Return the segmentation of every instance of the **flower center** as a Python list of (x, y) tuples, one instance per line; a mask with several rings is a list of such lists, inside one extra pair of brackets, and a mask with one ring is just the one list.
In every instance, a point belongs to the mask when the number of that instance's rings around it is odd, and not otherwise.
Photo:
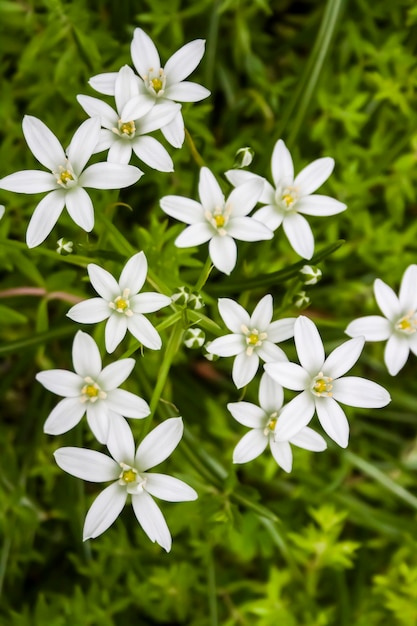
[(118, 122), (118, 129), (113, 129), (116, 133), (120, 135), (121, 137), (131, 139), (135, 137), (136, 131), (136, 126), (134, 121), (130, 121), (124, 122), (120, 119)]
[(264, 431), (263, 431), (265, 436), (267, 436), (272, 433), (273, 433), (277, 424), (278, 420), (278, 412), (276, 411), (269, 415), (269, 418), (265, 427)]
[(247, 346), (246, 351), (247, 356), (251, 356), (255, 348), (261, 346), (263, 341), (267, 338), (267, 333), (258, 331), (256, 328), (249, 329), (246, 325), (242, 325), (241, 328), (242, 332), (245, 336)]
[(417, 313), (414, 311), (408, 313), (397, 321), (394, 328), (404, 334), (408, 335), (413, 334), (417, 331)]
[(297, 188), (292, 186), (288, 186), (278, 191), (277, 196), (277, 201), (279, 205), (284, 211), (289, 212), (293, 210), (296, 203), (298, 199), (298, 192)]
[(118, 484), (127, 488), (128, 493), (133, 494), (143, 491), (144, 486), (146, 483), (146, 477), (141, 476), (135, 468), (128, 465), (122, 462), (119, 463), (122, 470), (119, 476)]
[(90, 402), (93, 403), (101, 399), (105, 399), (107, 397), (107, 393), (101, 389), (99, 385), (90, 377), (85, 377), (83, 382), (87, 383), (82, 387), (81, 392), (81, 396), (80, 398), (82, 403)]
[(129, 302), (130, 288), (125, 288), (120, 296), (116, 297), (113, 301), (109, 303), (109, 307), (118, 313), (126, 315), (128, 318), (134, 314), (130, 308), (130, 300)]
[(332, 384), (333, 378), (323, 375), (323, 372), (319, 372), (319, 374), (312, 380), (312, 384), (311, 389), (313, 394), (319, 397), (331, 397), (332, 393), (331, 391), (333, 386)]
[(207, 211), (205, 212), (205, 216), (207, 220), (213, 227), (217, 233), (221, 236), (225, 236), (227, 233), (225, 226), (227, 225), (230, 216), (231, 208), (227, 207), (216, 207), (213, 212)]
[(144, 81), (147, 88), (149, 92), (153, 95), (158, 97), (162, 96), (165, 90), (166, 76), (162, 68), (155, 70), (154, 68), (150, 68), (148, 74), (144, 76)]
[(52, 172), (56, 176), (56, 180), (58, 184), (65, 188), (69, 188), (74, 187), (77, 183), (77, 178), (69, 164), (68, 163), (66, 167), (59, 166), (58, 170)]

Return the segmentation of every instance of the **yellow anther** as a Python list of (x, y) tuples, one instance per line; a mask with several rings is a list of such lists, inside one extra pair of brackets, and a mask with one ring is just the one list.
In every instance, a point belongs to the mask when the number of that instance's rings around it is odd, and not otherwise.
[(395, 328), (400, 331), (406, 334), (414, 334), (417, 330), (417, 317), (415, 312), (411, 312), (413, 313), (409, 313), (403, 317), (396, 323)]
[(134, 121), (130, 121), (128, 122), (119, 122), (119, 130), (121, 135), (126, 135), (124, 136), (132, 137), (134, 136), (136, 131), (136, 127)]
[(163, 85), (163, 84), (162, 80), (158, 78), (155, 78), (150, 81), (152, 86), (156, 93), (157, 93), (162, 89)]
[(294, 199), (292, 195), (288, 194), (287, 194), (282, 197), (283, 202), (287, 205), (288, 208), (291, 204), (295, 203), (294, 202)]
[(256, 331), (252, 331), (247, 337), (247, 341), (248, 345), (256, 345), (259, 341), (259, 335)]
[(83, 388), (82, 392), (90, 398), (93, 398), (98, 397), (99, 393), (99, 389), (97, 385), (93, 384), (91, 385), (87, 385)]
[(316, 378), (315, 378), (311, 389), (315, 395), (320, 396), (324, 396), (331, 397), (332, 395), (331, 391), (333, 386), (332, 383), (333, 379), (330, 377), (324, 376), (321, 371)]
[(219, 215), (215, 215), (213, 218), (215, 222), (217, 228), (221, 228), (225, 225), (226, 219), (224, 215), (220, 214)]
[(135, 469), (130, 468), (128, 469), (123, 471), (121, 475), (121, 479), (126, 483), (136, 482), (135, 481), (137, 477), (137, 473)]
[(114, 302), (116, 310), (120, 312), (124, 312), (125, 310), (129, 308), (129, 302), (125, 299), (120, 296), (116, 298)]

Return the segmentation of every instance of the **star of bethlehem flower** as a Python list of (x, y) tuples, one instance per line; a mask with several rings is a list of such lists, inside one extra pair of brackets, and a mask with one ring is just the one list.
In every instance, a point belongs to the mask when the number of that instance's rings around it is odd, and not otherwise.
[(118, 71), (115, 83), (115, 96), (116, 110), (99, 99), (84, 95), (78, 95), (77, 100), (89, 116), (100, 116), (102, 128), (99, 142), (95, 149), (95, 153), (108, 149), (108, 161), (123, 164), (129, 163), (133, 151), (140, 160), (156, 170), (166, 172), (173, 171), (173, 163), (171, 157), (161, 143), (152, 137), (144, 136), (149, 133), (159, 129), (171, 121), (180, 110), (180, 105), (168, 103), (155, 107), (153, 101), (140, 93), (137, 78), (131, 68), (124, 66)]
[(234, 239), (246, 241), (257, 241), (269, 239), (273, 237), (272, 231), (258, 221), (247, 215), (254, 208), (262, 192), (263, 184), (258, 180), (252, 180), (234, 189), (226, 200), (220, 187), (213, 174), (206, 166), (200, 169), (199, 186), (200, 203), (194, 200), (180, 196), (169, 195), (162, 198), (160, 204), (163, 211), (170, 216), (189, 225), (175, 240), (175, 245), (180, 248), (194, 246), (209, 242), (209, 254), (214, 266), (220, 271), (226, 274), (230, 274), (236, 265), (237, 257), (237, 247)]
[(292, 421), (293, 427), (300, 429), (308, 424), (316, 411), (322, 427), (329, 437), (342, 447), (348, 447), (349, 425), (345, 414), (338, 402), (354, 407), (379, 408), (386, 405), (391, 401), (388, 392), (381, 386), (364, 378), (343, 376), (346, 372), (352, 368), (361, 354), (365, 341), (362, 336), (347, 341), (338, 347), (326, 358), (322, 341), (315, 324), (308, 317), (300, 316), (296, 321), (294, 327), (294, 338), (298, 357), (301, 365), (289, 362), (266, 363), (264, 367), (266, 372), (277, 382), (285, 388), (302, 392), (289, 402), (284, 409), (281, 418), (287, 420)]
[(226, 326), (230, 329), (233, 333), (214, 339), (207, 347), (207, 352), (222, 357), (235, 356), (232, 371), (232, 378), (237, 389), (247, 385), (255, 376), (258, 369), (260, 359), (266, 362), (283, 361), (288, 360), (284, 352), (276, 344), (293, 336), (295, 318), (287, 318), (271, 322), (273, 314), (273, 300), (271, 295), (267, 294), (257, 304), (251, 316), (247, 312), (243, 307), (232, 299), (220, 298), (218, 302), (219, 312)]
[(91, 482), (100, 482), (113, 481), (111, 485), (105, 488), (94, 501), (86, 516), (83, 532), (83, 539), (95, 538), (109, 528), (117, 518), (130, 495), (134, 513), (139, 523), (152, 542), (156, 542), (168, 552), (171, 548), (171, 535), (163, 515), (152, 496), (169, 502), (191, 501), (198, 497), (196, 492), (184, 482), (168, 475), (148, 472), (148, 470), (165, 460), (177, 446), (183, 434), (182, 418), (170, 418), (158, 426), (146, 436), (135, 451), (134, 441), (129, 425), (124, 420), (111, 422), (107, 446), (112, 457), (97, 451), (74, 447), (59, 448), (54, 454), (57, 463), (60, 468), (72, 475)]
[(280, 138), (274, 146), (271, 162), (272, 175), (274, 186), (265, 179), (253, 173), (241, 170), (230, 170), (225, 174), (227, 178), (233, 185), (238, 186), (254, 179), (261, 180), (264, 185), (263, 193), (258, 201), (265, 205), (252, 216), (274, 231), (282, 224), (283, 229), (293, 249), (303, 258), (310, 259), (314, 252), (314, 239), (310, 226), (302, 214), (316, 216), (330, 216), (346, 210), (346, 205), (330, 197), (316, 194), (311, 196), (328, 178), (334, 169), (334, 160), (329, 157), (320, 158), (307, 165), (294, 179), (294, 168), (291, 155), (284, 143)]
[(268, 375), (264, 374), (261, 379), (259, 390), (259, 406), (245, 401), (230, 403), (226, 406), (234, 418), (240, 423), (250, 428), (249, 432), (245, 434), (234, 449), (233, 458), (233, 463), (245, 463), (256, 458), (264, 451), (268, 444), (275, 461), (287, 472), (291, 472), (293, 459), (292, 452), (290, 444), (312, 451), (323, 451), (327, 446), (325, 440), (317, 433), (308, 427), (304, 426), (298, 432), (294, 432), (292, 421), (281, 417), (283, 410), (283, 403), (284, 397), (283, 388)]
[(160, 293), (152, 292), (138, 293), (142, 287), (146, 278), (148, 267), (146, 256), (142, 251), (131, 257), (123, 268), (118, 282), (109, 272), (95, 264), (88, 264), (87, 269), (91, 283), (100, 297), (86, 300), (77, 304), (71, 308), (67, 314), (70, 319), (80, 323), (96, 323), (107, 319), (105, 331), (105, 343), (107, 352), (112, 353), (123, 339), (128, 331), (145, 346), (154, 350), (159, 350), (162, 344), (159, 334), (143, 313), (155, 312), (171, 303), (171, 298)]
[(385, 363), (390, 374), (394, 376), (403, 368), (408, 358), (410, 349), (417, 356), (417, 265), (413, 264), (406, 269), (402, 279), (398, 297), (390, 287), (380, 279), (376, 279), (374, 283), (374, 292), (377, 303), (384, 316), (375, 315), (358, 318), (350, 323), (345, 332), (352, 337), (360, 335), (364, 336), (366, 341), (382, 341), (387, 340), (384, 356)]
[(42, 121), (34, 117), (26, 115), (23, 120), (23, 132), (28, 145), (37, 160), (51, 171), (26, 170), (9, 175), (0, 180), (0, 188), (10, 191), (30, 194), (34, 193), (49, 192), (36, 207), (27, 229), (26, 240), (29, 249), (37, 246), (45, 240), (55, 225), (64, 207), (75, 223), (85, 231), (90, 232), (94, 225), (94, 213), (92, 201), (84, 188), (107, 189), (119, 189), (134, 184), (144, 173), (134, 166), (111, 163), (95, 163), (84, 169), (99, 140), (100, 132), (100, 122), (98, 117), (92, 118), (83, 122), (75, 133), (69, 147), (65, 153), (56, 137)]
[(58, 435), (68, 431), (78, 424), (85, 413), (88, 424), (94, 435), (100, 443), (106, 443), (111, 423), (115, 420), (119, 423), (118, 417), (127, 417), (141, 419), (150, 414), (150, 408), (145, 401), (131, 392), (117, 388), (130, 374), (135, 364), (135, 360), (131, 358), (121, 359), (103, 368), (99, 350), (93, 338), (86, 333), (78, 330), (73, 341), (72, 358), (75, 372), (58, 369), (43, 371), (36, 375), (36, 379), (47, 389), (63, 398), (51, 412), (44, 425), (44, 433)]
[[(131, 45), (131, 55), (133, 63), (138, 74), (138, 86), (141, 94), (145, 95), (150, 102), (157, 105), (176, 102), (195, 102), (210, 96), (210, 91), (198, 84), (183, 80), (198, 66), (204, 53), (205, 47), (205, 40), (199, 39), (189, 42), (172, 55), (162, 69), (159, 54), (151, 38), (141, 28), (136, 28)], [(179, 109), (172, 120), (160, 129), (169, 143), (178, 149), (182, 146), (185, 135), (183, 117)], [(104, 73), (90, 79), (89, 84), (98, 92), (109, 95), (114, 95), (115, 87), (116, 73)]]

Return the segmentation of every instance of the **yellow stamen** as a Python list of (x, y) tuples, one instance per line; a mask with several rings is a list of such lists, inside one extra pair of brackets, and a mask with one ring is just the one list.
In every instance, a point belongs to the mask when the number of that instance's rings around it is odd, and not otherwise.
[(214, 220), (217, 228), (221, 228), (225, 225), (226, 219), (224, 215), (219, 214), (214, 216)]
[(129, 137), (133, 137), (134, 136), (136, 131), (136, 127), (134, 121), (131, 121), (127, 122), (119, 122), (119, 127), (120, 133), (121, 135), (125, 135)]
[(117, 311), (122, 312), (129, 308), (129, 302), (125, 299), (120, 296), (115, 299), (114, 303)]
[(330, 377), (324, 376), (321, 371), (314, 380), (312, 387), (313, 393), (318, 396), (322, 396), (331, 397), (332, 395), (331, 391), (333, 386), (332, 383), (333, 379)]
[(406, 334), (414, 334), (417, 330), (417, 317), (415, 312), (410, 312), (403, 317), (395, 324), (395, 328), (400, 331)]
[(157, 93), (162, 89), (163, 85), (162, 80), (158, 78), (155, 78), (150, 81), (152, 86), (156, 93)]
[(128, 469), (123, 471), (121, 475), (121, 479), (126, 483), (130, 483), (135, 481), (137, 477), (137, 473), (135, 469), (130, 468)]

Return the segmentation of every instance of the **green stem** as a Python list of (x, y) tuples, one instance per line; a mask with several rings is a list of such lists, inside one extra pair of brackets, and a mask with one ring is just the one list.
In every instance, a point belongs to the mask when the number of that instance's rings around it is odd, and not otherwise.
[(194, 290), (199, 293), (207, 281), (208, 278), (214, 266), (213, 265), (209, 256), (206, 260), (206, 261), (199, 277), (195, 285)]
[(204, 160), (198, 151), (192, 138), (188, 130), (186, 128), (185, 131), (185, 139), (188, 146), (190, 150), (191, 154), (194, 159), (196, 163), (200, 168), (204, 166), (205, 164)]

